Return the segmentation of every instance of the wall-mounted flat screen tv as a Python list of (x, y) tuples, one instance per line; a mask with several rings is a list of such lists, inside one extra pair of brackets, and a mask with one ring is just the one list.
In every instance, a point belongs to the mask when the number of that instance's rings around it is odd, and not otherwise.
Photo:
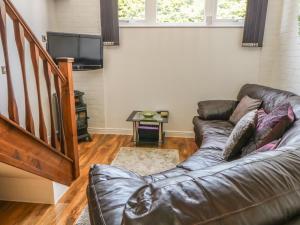
[(97, 35), (73, 34), (67, 33), (47, 32), (47, 49), (50, 54), (55, 62), (57, 58), (64, 57), (69, 57), (74, 58), (73, 70), (79, 71), (82, 70), (94, 70), (103, 68), (103, 44), (101, 36)]

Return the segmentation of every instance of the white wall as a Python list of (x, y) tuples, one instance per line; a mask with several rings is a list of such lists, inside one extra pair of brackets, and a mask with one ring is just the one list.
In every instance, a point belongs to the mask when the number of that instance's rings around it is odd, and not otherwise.
[[(121, 46), (105, 48), (105, 62), (104, 69), (100, 71), (75, 73), (75, 87), (86, 92), (86, 97), (91, 118), (90, 126), (94, 132), (128, 132), (132, 125), (124, 121), (133, 109), (145, 109), (149, 110), (164, 109), (170, 110), (170, 120), (167, 129), (172, 131), (170, 135), (192, 134), (192, 119), (196, 112), (196, 105), (198, 101), (208, 99), (230, 99), (235, 98), (241, 85), (249, 82), (258, 83), (260, 56), (260, 49), (241, 48), (242, 28), (121, 28)], [(100, 34), (100, 6), (98, 0), (83, 1), (79, 0), (56, 0), (56, 31)]]
[(173, 131), (192, 131), (192, 125), (191, 120), (196, 113), (197, 101), (211, 99), (235, 99), (240, 86), (248, 82), (257, 83), (260, 49), (241, 48), (242, 28), (123, 28), (121, 32), (121, 43), (120, 47), (106, 50), (105, 58), (106, 62), (104, 72), (105, 86), (106, 126), (110, 128), (129, 128), (131, 124), (124, 121), (132, 109), (165, 109), (170, 110), (170, 122), (166, 129)]
[(274, 13), (272, 20), (268, 22), (269, 39), (272, 39), (272, 48), (266, 49), (263, 50), (263, 56), (268, 59), (266, 63), (262, 63), (260, 73), (260, 77), (271, 83), (275, 87), (291, 91), (300, 94), (300, 66), (299, 62), (300, 58), (300, 42), (298, 22), (297, 17), (298, 17), (299, 9), (298, 0), (286, 0), (282, 1), (270, 1), (274, 9), (272, 12), (276, 11), (282, 15), (276, 19)]
[(68, 187), (51, 181), (49, 180), (8, 165), (0, 163), (0, 200), (5, 201), (10, 201), (27, 202), (34, 203), (53, 204), (57, 203), (62, 195), (67, 191)]
[(300, 40), (298, 24), (298, 17), (299, 9), (298, 0), (285, 0), (284, 2), (282, 22), (280, 32), (280, 40), (278, 60), (277, 67), (274, 65), (277, 69), (275, 75), (277, 82), (278, 87), (292, 91), (300, 95)]
[(264, 45), (262, 49), (261, 56), (260, 64), (259, 83), (269, 86), (276, 87), (276, 81), (273, 75), (276, 69), (273, 65), (277, 62), (278, 58), (278, 51), (280, 31), (282, 15), (283, 0), (270, 0), (268, 6), (268, 11), (267, 15), (265, 31), (264, 40)]

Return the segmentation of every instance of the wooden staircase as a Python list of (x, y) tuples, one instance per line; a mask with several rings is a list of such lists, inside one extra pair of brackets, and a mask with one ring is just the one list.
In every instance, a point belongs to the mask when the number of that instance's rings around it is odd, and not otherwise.
[[(0, 0), (0, 34), (5, 64), (6, 68), (8, 117), (0, 114), (0, 162), (5, 163), (18, 168), (62, 184), (70, 185), (79, 175), (77, 132), (75, 114), (75, 105), (72, 72), (72, 65), (73, 59), (63, 58), (58, 60), (59, 64), (57, 66), (16, 9), (9, 0)], [(22, 80), (23, 90), (18, 90), (24, 92), (24, 116), (25, 120), (23, 128), (20, 121), (19, 111), (15, 95), (13, 76), (19, 76), (11, 73), (11, 68), (16, 65), (21, 67), (21, 76), (17, 78)], [(7, 22), (8, 19), (12, 20), (15, 40), (14, 40), (18, 53), (19, 61), (10, 63), (10, 51), (8, 43)], [(28, 87), (28, 79), (31, 75), (35, 81), (37, 102), (38, 102), (38, 118), (33, 118), (30, 95), (30, 91)], [(58, 98), (59, 114), (55, 118), (52, 106), (52, 97), (55, 92)], [(43, 93), (46, 93), (47, 97), (46, 101), (49, 108), (49, 119), (45, 115), (43, 106), (44, 104)], [(29, 46), (30, 56), (32, 65), (26, 65), (26, 46)], [(62, 124), (59, 138), (57, 135), (57, 129), (55, 119)], [(46, 86), (46, 90), (42, 90), (41, 79), (44, 79)], [(33, 67), (33, 74), (28, 74), (27, 66)], [(46, 121), (50, 124), (47, 130)]]

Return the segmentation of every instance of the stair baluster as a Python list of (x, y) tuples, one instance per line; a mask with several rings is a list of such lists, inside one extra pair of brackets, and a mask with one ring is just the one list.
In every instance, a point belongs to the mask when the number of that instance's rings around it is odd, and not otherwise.
[(6, 22), (6, 6), (4, 3), (4, 1), (0, 1), (0, 32), (3, 50), (6, 68), (7, 81), (8, 95), (8, 108), (9, 118), (16, 123), (19, 124), (19, 119), (18, 110), (15, 98), (13, 86), (12, 81), (10, 66), (8, 51), (7, 35)]
[(40, 58), (39, 54), (39, 50), (35, 44), (34, 42), (30, 42), (30, 48), (32, 63), (35, 77), (37, 92), (38, 101), (39, 119), (39, 129), (40, 139), (47, 143), (48, 143), (47, 132), (42, 105), (41, 91), (40, 88), (39, 69), (39, 58)]
[(51, 146), (55, 148), (56, 148), (57, 144), (56, 134), (55, 129), (54, 121), (53, 110), (51, 96), (52, 96), (51, 91), (51, 81), (50, 77), (51, 75), (51, 71), (49, 63), (45, 60), (43, 62), (44, 74), (46, 82), (47, 88), (48, 99), (49, 103), (50, 113), (51, 133)]
[(35, 134), (34, 123), (31, 110), (30, 104), (28, 91), (26, 74), (25, 53), (25, 41), (24, 30), (20, 23), (16, 20), (15, 19), (14, 24), (15, 39), (18, 51), (21, 67), (23, 83), (24, 94), (25, 102), (25, 118), (26, 128), (30, 133)]

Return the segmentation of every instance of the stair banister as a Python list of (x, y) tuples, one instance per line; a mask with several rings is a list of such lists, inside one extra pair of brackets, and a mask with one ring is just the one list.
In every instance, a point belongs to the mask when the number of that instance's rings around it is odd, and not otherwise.
[[(8, 118), (0, 114), (0, 143), (2, 143), (2, 147), (0, 147), (0, 162), (5, 163), (58, 182), (68, 184), (79, 176), (78, 147), (76, 118), (72, 68), (73, 59), (67, 58), (58, 59), (59, 65), (56, 64), (22, 17), (10, 0), (0, 0), (0, 36), (4, 55), (4, 59), (7, 73)], [(21, 78), (24, 91), (25, 121), (25, 127), (22, 127), (19, 121), (18, 107), (16, 103), (13, 80)], [(8, 45), (7, 22), (8, 17), (12, 18), (15, 43), (19, 60), (9, 61), (10, 50)], [(55, 125), (52, 104), (52, 79), (54, 83), (54, 89), (57, 96), (59, 111), (57, 120), (61, 123), (60, 137), (57, 137), (57, 129)], [(25, 56), (27, 41), (30, 47), (31, 65), (33, 69), (32, 75), (28, 73)], [(38, 119), (33, 117), (29, 96), (37, 97), (38, 108)], [(36, 90), (31, 90), (28, 88), (27, 77), (31, 77), (35, 82)], [(11, 68), (15, 68), (16, 62), (21, 69), (21, 74), (16, 74), (11, 72)], [(44, 86), (39, 83), (41, 79), (45, 79), (46, 90), (42, 90)], [(46, 101), (47, 105), (44, 104), (43, 93), (47, 94)], [(50, 122), (49, 133), (46, 127), (46, 121)], [(35, 131), (34, 123), (38, 123), (38, 132)], [(44, 113), (48, 104), (49, 115)], [(40, 68), (41, 62), (43, 67), (43, 74), (42, 76)], [(59, 167), (65, 168), (64, 172), (59, 172)], [(16, 140), (11, 145), (7, 140)], [(37, 91), (33, 93), (29, 94), (29, 91)]]
[(61, 105), (62, 109), (63, 123), (63, 127), (65, 135), (65, 141), (67, 150), (66, 155), (73, 160), (74, 164), (74, 177), (78, 177), (79, 175), (78, 151), (77, 126), (75, 115), (75, 101), (74, 92), (72, 63), (74, 62), (74, 58), (59, 58), (58, 61), (59, 68), (65, 77), (66, 81), (62, 86)]

